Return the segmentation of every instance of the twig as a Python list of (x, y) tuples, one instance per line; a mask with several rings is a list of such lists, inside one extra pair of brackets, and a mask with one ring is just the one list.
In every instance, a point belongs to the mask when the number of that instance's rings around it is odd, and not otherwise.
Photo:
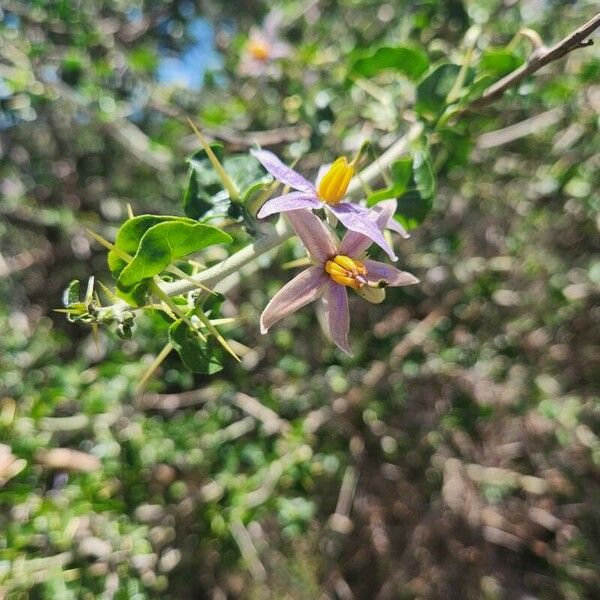
[(241, 419), (214, 433), (208, 433), (201, 436), (199, 441), (201, 446), (208, 448), (212, 448), (240, 438), (254, 430), (256, 426), (256, 420), (249, 416)]
[(262, 469), (261, 474), (262, 481), (260, 487), (250, 492), (246, 495), (245, 502), (246, 506), (251, 508), (259, 506), (268, 500), (274, 491), (277, 483), (288, 468), (298, 463), (303, 463), (309, 460), (312, 455), (312, 448), (304, 443), (292, 450), (278, 459), (271, 462), (268, 467)]
[(467, 109), (478, 108), (489, 105), (502, 96), (506, 90), (514, 86), (528, 76), (536, 72), (545, 66), (565, 56), (576, 49), (587, 47), (593, 44), (592, 39), (587, 39), (594, 31), (600, 27), (600, 12), (583, 25), (568, 35), (548, 50), (543, 47), (535, 49), (526, 63), (486, 89), (480, 97), (468, 105)]
[(258, 553), (248, 531), (241, 521), (235, 520), (230, 525), (230, 530), (243, 558), (256, 582), (265, 582), (267, 574), (265, 568), (260, 560)]
[[(286, 143), (296, 142), (301, 139), (307, 139), (311, 134), (311, 127), (305, 124), (291, 126), (262, 131), (237, 131), (226, 127), (210, 128), (203, 128), (203, 133), (210, 137), (222, 140), (228, 143), (233, 150), (247, 149), (256, 145), (263, 147), (274, 146)], [(182, 142), (185, 149), (194, 150), (198, 145), (193, 143), (191, 136)]]
[(392, 351), (390, 356), (397, 360), (403, 360), (413, 348), (422, 344), (431, 331), (443, 319), (446, 314), (446, 310), (439, 308), (431, 311), (422, 321), (418, 323), (412, 331), (404, 337), (402, 341), (395, 346)]
[(276, 433), (282, 433), (288, 430), (290, 426), (286, 420), (282, 419), (272, 410), (261, 403), (255, 398), (243, 393), (239, 392), (233, 396), (233, 403), (247, 414), (263, 423), (265, 432), (269, 435)]
[(509, 126), (498, 130), (483, 134), (476, 139), (476, 147), (479, 149), (488, 149), (507, 144), (526, 136), (530, 135), (557, 124), (564, 117), (566, 110), (562, 107), (556, 107), (515, 124)]
[[(173, 157), (170, 151), (165, 147), (157, 147), (145, 133), (125, 117), (116, 115), (111, 122), (101, 124), (104, 131), (133, 155), (138, 160), (159, 171), (168, 171), (172, 165)], [(45, 81), (46, 85), (50, 85), (60, 96), (88, 113), (92, 118), (96, 118), (93, 108), (87, 100), (80, 94), (62, 81), (51, 82)]]
[(0, 278), (5, 277), (17, 272), (25, 270), (38, 263), (43, 262), (51, 256), (51, 253), (49, 248), (39, 248), (23, 252), (11, 257), (4, 258), (0, 253)]
[(53, 449), (40, 450), (36, 455), (36, 461), (40, 464), (51, 469), (72, 471), (89, 473), (101, 469), (102, 465), (100, 461), (97, 457), (90, 454), (66, 448), (51, 448)]
[(192, 407), (207, 403), (216, 401), (229, 391), (229, 386), (223, 382), (216, 382), (209, 388), (205, 388), (177, 394), (169, 394), (145, 393), (136, 399), (135, 404), (139, 410), (157, 410), (170, 412), (187, 407)]
[(353, 523), (349, 516), (356, 489), (357, 481), (357, 475), (354, 467), (348, 467), (345, 471), (337, 502), (335, 511), (330, 517), (328, 521), (328, 526), (334, 531), (341, 534), (347, 534), (351, 532), (353, 528)]

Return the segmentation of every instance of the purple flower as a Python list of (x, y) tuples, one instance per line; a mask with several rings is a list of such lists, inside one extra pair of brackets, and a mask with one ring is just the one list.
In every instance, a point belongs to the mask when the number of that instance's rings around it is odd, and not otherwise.
[(373, 213), (366, 208), (343, 200), (355, 169), (355, 161), (349, 163), (345, 157), (338, 158), (321, 178), (315, 186), (298, 173), (282, 163), (276, 155), (271, 152), (262, 150), (255, 150), (251, 152), (274, 178), (297, 191), (269, 199), (260, 209), (257, 216), (263, 218), (275, 213), (307, 209), (312, 210), (326, 208), (349, 230), (368, 237), (388, 254), (393, 261), (397, 260), (393, 250), (387, 242), (373, 217)]
[(279, 59), (287, 57), (291, 54), (291, 47), (279, 37), (283, 16), (280, 10), (272, 10), (266, 17), (262, 28), (251, 27), (245, 48), (238, 67), (239, 74), (245, 76), (256, 77), (267, 75), (276, 79), (281, 75), (279, 67), (273, 62)]
[[(376, 303), (384, 300), (384, 287), (416, 284), (419, 280), (409, 273), (401, 271), (390, 265), (366, 258), (364, 253), (371, 244), (371, 239), (357, 232), (348, 231), (340, 242), (329, 228), (312, 212), (304, 210), (290, 210), (287, 215), (314, 264), (303, 271), (288, 283), (273, 297), (264, 310), (260, 320), (261, 332), (266, 333), (272, 326), (283, 318), (317, 299), (321, 299), (325, 310), (328, 333), (333, 342), (343, 351), (352, 355), (348, 340), (350, 316), (347, 293), (347, 288), (351, 288), (366, 299)], [(387, 226), (395, 210), (395, 201), (383, 205), (372, 220), (380, 230)]]

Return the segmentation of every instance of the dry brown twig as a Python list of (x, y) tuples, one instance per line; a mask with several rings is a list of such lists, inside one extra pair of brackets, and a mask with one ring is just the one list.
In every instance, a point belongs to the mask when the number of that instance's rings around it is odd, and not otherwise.
[(563, 57), (577, 49), (591, 46), (593, 42), (589, 37), (594, 31), (600, 27), (600, 12), (583, 25), (549, 48), (544, 46), (536, 47), (526, 63), (487, 88), (480, 97), (471, 103), (467, 108), (479, 108), (490, 104), (502, 96), (506, 90), (516, 85), (526, 77), (536, 72), (545, 66)]

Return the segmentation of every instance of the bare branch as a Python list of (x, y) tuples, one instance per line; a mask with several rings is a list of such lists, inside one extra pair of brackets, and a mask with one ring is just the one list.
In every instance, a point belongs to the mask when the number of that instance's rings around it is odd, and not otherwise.
[(477, 148), (481, 150), (492, 148), (510, 143), (523, 137), (537, 133), (558, 123), (564, 118), (566, 110), (562, 107), (556, 107), (507, 127), (483, 134), (478, 137), (476, 141)]
[(594, 43), (591, 39), (587, 39), (594, 31), (600, 27), (600, 12), (583, 25), (550, 48), (536, 48), (526, 63), (486, 89), (481, 97), (471, 103), (467, 108), (479, 108), (491, 104), (503, 95), (506, 90), (514, 86), (528, 76), (536, 72), (545, 66), (565, 56), (576, 49), (590, 46)]

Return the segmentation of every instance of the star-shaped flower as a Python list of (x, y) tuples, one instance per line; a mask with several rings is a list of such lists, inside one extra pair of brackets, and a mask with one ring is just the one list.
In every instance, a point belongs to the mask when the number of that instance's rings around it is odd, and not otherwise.
[[(304, 210), (289, 210), (287, 216), (314, 263), (289, 282), (273, 297), (264, 310), (260, 318), (261, 332), (266, 333), (276, 323), (289, 314), (320, 298), (325, 309), (328, 333), (333, 342), (342, 350), (351, 355), (352, 351), (348, 342), (350, 315), (346, 288), (351, 288), (367, 299), (376, 302), (381, 302), (384, 296), (383, 289), (388, 286), (402, 286), (419, 283), (418, 279), (412, 275), (387, 264), (367, 258), (364, 253), (371, 244), (371, 239), (359, 233), (348, 231), (340, 242), (330, 228), (311, 212)], [(379, 231), (385, 228), (392, 217), (396, 203), (393, 201), (384, 205), (372, 218)]]
[(277, 79), (280, 75), (280, 68), (275, 64), (278, 59), (286, 58), (291, 55), (291, 46), (281, 39), (280, 33), (283, 17), (281, 11), (274, 9), (266, 17), (262, 28), (252, 27), (238, 67), (239, 74), (245, 76), (258, 77), (267, 75)]
[(272, 176), (295, 191), (267, 200), (256, 216), (263, 218), (275, 213), (305, 209), (312, 210), (324, 208), (329, 211), (349, 230), (368, 237), (388, 254), (393, 261), (398, 259), (373, 218), (373, 213), (366, 208), (344, 200), (348, 185), (355, 171), (356, 159), (349, 164), (345, 157), (338, 158), (331, 166), (315, 186), (301, 175), (281, 162), (277, 156), (271, 152), (262, 150), (255, 150), (251, 152)]

